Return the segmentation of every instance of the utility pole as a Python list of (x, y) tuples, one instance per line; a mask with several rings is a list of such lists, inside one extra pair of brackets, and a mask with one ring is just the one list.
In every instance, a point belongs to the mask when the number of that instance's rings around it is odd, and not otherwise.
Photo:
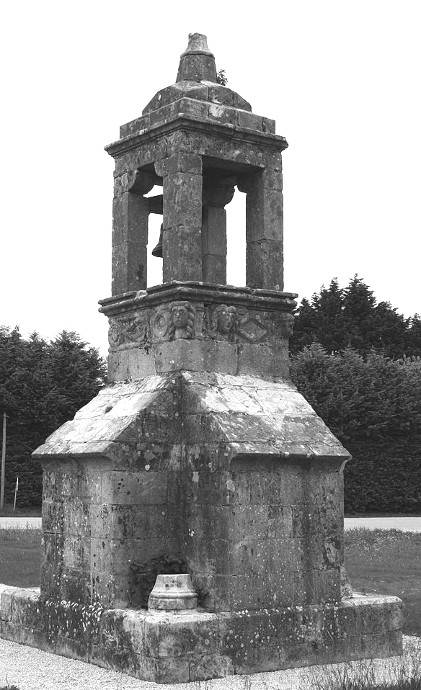
[(5, 468), (6, 446), (6, 412), (3, 412), (3, 428), (2, 445), (1, 468), (0, 493), (0, 510), (3, 511), (4, 507), (4, 496), (5, 474)]

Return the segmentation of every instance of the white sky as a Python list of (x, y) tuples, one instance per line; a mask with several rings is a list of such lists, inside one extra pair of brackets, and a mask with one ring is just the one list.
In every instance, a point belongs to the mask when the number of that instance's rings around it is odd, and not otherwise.
[[(107, 319), (97, 312), (97, 301), (110, 295), (112, 171), (115, 164), (102, 148), (118, 138), (120, 125), (137, 117), (155, 92), (175, 81), (180, 53), (185, 49), (189, 32), (205, 33), (219, 69), (225, 69), (230, 87), (251, 102), (254, 112), (277, 120), (277, 133), (286, 137), (291, 147), (284, 153), (285, 289), (307, 297), (336, 276), (344, 287), (356, 272), (371, 286), (378, 300), (387, 300), (407, 317), (421, 310), (419, 283), (421, 213), (420, 0), (322, 0), (245, 3), (185, 1), (152, 3), (139, 0), (72, 0), (0, 2), (0, 43), (2, 71), (1, 164), (2, 216), (0, 282), (0, 325), (19, 325), (24, 335), (36, 329), (43, 337), (53, 337), (62, 329), (73, 330), (106, 354)], [(231, 210), (230, 238), (243, 231), (238, 217)], [(242, 274), (238, 256), (230, 266), (230, 280)]]

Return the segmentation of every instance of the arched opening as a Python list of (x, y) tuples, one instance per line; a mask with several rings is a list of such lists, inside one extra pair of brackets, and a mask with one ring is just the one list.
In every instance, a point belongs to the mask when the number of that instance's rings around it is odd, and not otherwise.
[[(160, 237), (160, 232), (162, 221), (162, 213), (150, 212), (148, 222), (147, 264), (147, 288), (157, 285), (162, 284), (163, 280), (163, 259), (152, 255), (152, 251), (158, 244)], [(155, 185), (150, 192), (145, 195), (146, 198), (154, 197), (158, 195), (162, 195), (162, 186)]]
[(226, 207), (227, 217), (227, 284), (238, 286), (246, 286), (246, 194), (236, 189), (233, 199)]

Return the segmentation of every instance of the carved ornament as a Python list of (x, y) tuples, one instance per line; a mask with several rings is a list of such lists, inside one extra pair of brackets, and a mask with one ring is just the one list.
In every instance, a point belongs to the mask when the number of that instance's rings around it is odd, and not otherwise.
[(149, 342), (149, 331), (148, 318), (146, 313), (140, 315), (132, 316), (121, 319), (111, 319), (108, 337), (110, 348), (116, 348), (124, 344), (132, 343), (146, 348)]
[(238, 315), (236, 307), (222, 304), (215, 309), (213, 313), (213, 328), (216, 332), (225, 337), (230, 341), (234, 341), (237, 332), (238, 320)]
[(170, 321), (168, 330), (169, 340), (180, 339), (190, 339), (194, 337), (195, 333), (195, 321), (196, 311), (193, 305), (187, 301), (180, 301), (172, 304), (170, 311)]

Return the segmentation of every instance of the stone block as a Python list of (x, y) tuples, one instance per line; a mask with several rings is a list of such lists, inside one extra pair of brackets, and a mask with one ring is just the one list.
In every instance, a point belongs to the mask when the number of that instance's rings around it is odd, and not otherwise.
[(235, 344), (231, 343), (210, 343), (205, 341), (180, 339), (163, 343), (155, 347), (155, 362), (157, 372), (161, 373), (184, 370), (191, 371), (211, 370), (214, 368), (218, 371), (235, 374), (237, 370), (237, 348)]
[(64, 533), (76, 536), (80, 538), (88, 538), (91, 534), (91, 514), (90, 512), (92, 504), (89, 502), (86, 503), (75, 499), (72, 503), (67, 503), (64, 512), (63, 527)]
[(217, 103), (213, 103), (208, 105), (207, 119), (213, 122), (217, 122), (221, 124), (229, 125), (233, 126), (237, 126), (238, 122), (238, 114), (236, 110), (227, 106)]
[(131, 379), (140, 379), (147, 376), (156, 374), (156, 370), (154, 360), (152, 356), (143, 351), (135, 347), (130, 349), (120, 350), (110, 353), (108, 357), (108, 378), (110, 383), (122, 381), (127, 381)]
[(107, 573), (112, 576), (119, 575), (124, 575), (129, 576), (131, 564), (138, 562), (143, 562), (147, 560), (152, 556), (160, 555), (161, 552), (159, 548), (161, 544), (152, 539), (148, 542), (145, 538), (141, 539), (127, 538), (124, 541), (120, 539), (109, 540), (93, 539), (91, 550), (91, 570), (93, 574), (100, 573)]
[(133, 506), (127, 505), (114, 505), (107, 503), (99, 505), (94, 505), (90, 507), (90, 515), (91, 533), (93, 538), (102, 539), (106, 540), (110, 539), (131, 538), (133, 535), (133, 530), (134, 510)]
[(136, 506), (151, 505), (163, 505), (166, 503), (168, 490), (168, 480), (166, 472), (146, 470), (142, 472), (113, 471), (110, 476), (110, 482), (103, 489), (103, 500), (105, 504)]
[(321, 570), (312, 570), (310, 573), (308, 587), (308, 603), (313, 604), (321, 604), (333, 602), (339, 602), (341, 598), (340, 579), (340, 567), (332, 567)]
[(145, 130), (149, 129), (150, 125), (150, 121), (149, 114), (146, 114), (141, 117), (135, 119), (130, 122), (125, 124), (120, 127), (120, 138), (123, 138), (127, 136), (131, 136), (142, 133)]
[(63, 564), (66, 569), (84, 570), (89, 568), (91, 557), (91, 542), (89, 537), (67, 533), (64, 538), (63, 551)]
[(220, 678), (232, 675), (235, 673), (235, 667), (229, 656), (223, 656), (220, 654), (204, 654), (190, 662), (189, 661), (190, 673), (189, 680), (191, 682), (216, 678)]
[(183, 98), (180, 103), (180, 114), (184, 114), (195, 119), (206, 119), (208, 112), (208, 104), (204, 102), (194, 100), (193, 98)]
[(276, 125), (275, 120), (269, 118), (263, 117), (262, 118), (262, 131), (267, 133), (274, 134), (275, 134), (276, 130)]
[(188, 173), (201, 176), (202, 174), (202, 157), (194, 153), (187, 151), (183, 151), (173, 154), (160, 162), (162, 176), (171, 175), (178, 173)]
[(238, 352), (238, 373), (241, 375), (247, 374), (266, 377), (281, 378), (288, 376), (289, 368), (288, 351), (286, 345), (273, 346), (259, 343), (254, 344), (250, 343), (241, 343)]
[(202, 262), (203, 280), (207, 282), (221, 284), (226, 284), (226, 259), (225, 255), (205, 254), (202, 258)]
[(157, 683), (187, 683), (190, 679), (190, 667), (188, 659), (160, 658), (158, 659), (154, 659), (154, 676), (153, 680)]
[(150, 656), (157, 658), (174, 658), (200, 656), (217, 652), (219, 644), (219, 627), (217, 618), (212, 614), (202, 612), (198, 613), (194, 612), (190, 613), (183, 612), (178, 614), (149, 614), (145, 620), (145, 646)]
[[(301, 515), (300, 505), (304, 504), (304, 494), (303, 467), (298, 463), (292, 461), (255, 456), (250, 455), (233, 458), (231, 465), (233, 472), (233, 481), (242, 503), (246, 503), (248, 499), (251, 504), (265, 503), (271, 506), (284, 506), (291, 511), (291, 520), (293, 521), (297, 511)], [(293, 537), (298, 533), (293, 530)], [(273, 515), (275, 519), (275, 511)]]
[[(84, 570), (73, 568), (66, 564), (65, 569), (60, 573), (59, 590), (59, 596), (61, 600), (68, 600), (82, 605), (86, 605), (92, 603), (91, 592), (90, 573), (89, 562)], [(51, 589), (49, 592), (43, 585), (43, 591), (50, 594)]]
[(85, 662), (89, 662), (90, 658), (90, 650), (84, 641), (72, 639), (66, 637), (58, 636), (55, 641), (55, 653), (66, 657), (76, 659)]
[(62, 472), (61, 483), (62, 497), (72, 499), (76, 496), (82, 501), (87, 504), (94, 503), (101, 503), (102, 479), (103, 472), (107, 464), (104, 463), (104, 468), (100, 468), (93, 463), (84, 467), (74, 463), (72, 467), (64, 467)]
[(12, 613), (12, 600), (13, 596), (19, 589), (19, 588), (0, 583), (0, 621), (10, 621)]
[[(200, 230), (201, 226), (201, 210), (200, 214), (200, 225), (197, 217), (197, 203), (189, 214), (176, 214), (173, 208), (171, 221), (172, 225), (164, 226), (163, 239), (163, 281), (168, 282), (182, 278), (193, 281), (202, 280), (202, 260)], [(182, 206), (190, 202), (182, 200), (178, 204)], [(165, 217), (165, 205), (164, 207), (164, 219)]]
[(139, 653), (143, 651), (143, 636), (144, 616), (135, 611), (118, 609), (104, 610), (101, 616), (98, 640), (94, 642), (91, 649), (90, 660), (99, 665), (114, 670), (118, 670), (124, 668), (126, 673), (152, 681), (154, 667), (150, 660)]
[(283, 249), (282, 242), (278, 239), (258, 239), (260, 240), (247, 241), (247, 275), (246, 280), (248, 286), (258, 288), (264, 288), (276, 290), (282, 290), (283, 286)]
[(44, 500), (42, 504), (42, 523), (44, 532), (62, 533), (64, 528), (64, 506), (62, 501), (58, 501)]
[[(163, 197), (164, 197), (163, 214), (164, 229), (184, 227), (194, 229), (199, 230), (199, 239), (200, 233), (202, 214), (202, 177), (200, 173), (182, 172), (176, 172), (164, 178)], [(184, 280), (189, 278), (183, 276)]]
[(245, 128), (255, 130), (261, 132), (263, 129), (263, 118), (257, 115), (250, 112), (239, 110), (238, 113), (238, 126), (241, 128)]
[(11, 615), (9, 620), (14, 624), (21, 625), (27, 627), (37, 627), (39, 616), (39, 610), (40, 588), (27, 588), (25, 589), (16, 589), (13, 593), (11, 599)]
[[(239, 413), (253, 415), (263, 415), (263, 409), (258, 396), (251, 396), (249, 389), (238, 386), (237, 387), (221, 386), (198, 387), (196, 396), (190, 394), (185, 402), (185, 410), (188, 412), (194, 412), (198, 407), (210, 413)], [(222, 343), (217, 344), (222, 346)]]

